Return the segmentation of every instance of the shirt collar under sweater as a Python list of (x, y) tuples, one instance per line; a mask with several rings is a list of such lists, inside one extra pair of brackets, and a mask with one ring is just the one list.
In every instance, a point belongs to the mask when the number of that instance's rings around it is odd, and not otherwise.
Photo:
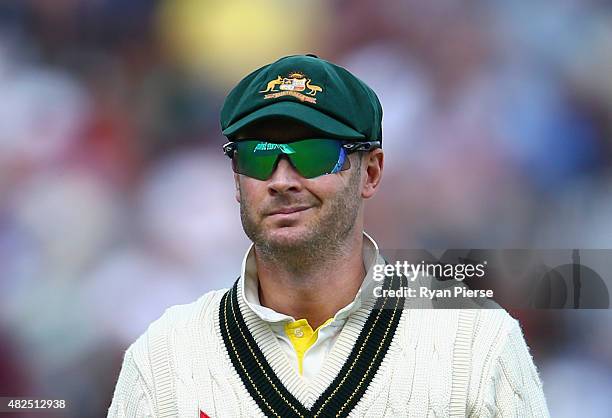
[[(270, 308), (261, 305), (258, 294), (258, 278), (253, 244), (251, 244), (243, 259), (240, 284), (246, 304), (259, 318), (268, 323), (278, 323), (293, 322), (296, 318), (280, 313)], [(342, 308), (335, 314), (333, 322), (345, 320), (352, 312), (358, 310), (361, 306), (362, 298), (372, 294), (372, 289), (376, 283), (373, 279), (373, 266), (377, 263), (385, 263), (380, 255), (378, 245), (367, 233), (363, 232), (364, 239), (362, 252), (364, 265), (367, 273), (354, 299), (349, 304)]]

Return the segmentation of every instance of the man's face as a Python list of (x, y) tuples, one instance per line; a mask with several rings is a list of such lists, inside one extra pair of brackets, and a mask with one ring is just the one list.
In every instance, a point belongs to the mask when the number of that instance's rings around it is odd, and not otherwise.
[[(303, 178), (294, 168), (286, 157), (281, 157), (271, 177), (264, 181), (236, 174), (237, 199), (240, 203), (241, 219), (246, 234), (261, 250), (273, 254), (280, 254), (298, 251), (309, 251), (327, 249), (331, 251), (353, 231), (362, 206), (361, 190), (362, 184), (362, 172), (359, 154), (350, 154), (351, 167), (347, 170), (310, 179)], [(260, 138), (272, 141), (286, 141), (318, 136), (307, 128), (287, 122), (262, 125), (251, 129), (239, 137)]]

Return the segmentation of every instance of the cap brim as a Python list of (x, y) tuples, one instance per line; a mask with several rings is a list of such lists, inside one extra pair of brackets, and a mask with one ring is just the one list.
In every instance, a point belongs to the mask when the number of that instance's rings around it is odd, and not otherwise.
[(230, 125), (221, 132), (226, 136), (230, 137), (246, 126), (256, 121), (268, 118), (277, 117), (288, 118), (299, 122), (324, 134), (339, 138), (355, 140), (365, 139), (365, 135), (329, 116), (320, 112), (313, 108), (296, 102), (286, 101), (271, 104), (255, 111)]

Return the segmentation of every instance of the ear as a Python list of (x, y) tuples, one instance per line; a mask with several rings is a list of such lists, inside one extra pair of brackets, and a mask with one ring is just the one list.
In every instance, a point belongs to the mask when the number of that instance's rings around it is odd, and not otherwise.
[(240, 203), (241, 199), (240, 198), (240, 185), (239, 181), (240, 179), (238, 174), (234, 172), (235, 195), (235, 198), (238, 203)]
[(365, 167), (365, 181), (363, 185), (361, 194), (364, 199), (368, 199), (375, 195), (381, 180), (384, 164), (384, 153), (382, 149), (378, 148), (365, 155), (361, 166)]

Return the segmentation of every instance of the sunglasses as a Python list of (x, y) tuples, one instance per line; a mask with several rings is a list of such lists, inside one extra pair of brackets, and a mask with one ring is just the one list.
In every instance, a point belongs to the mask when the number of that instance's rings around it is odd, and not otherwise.
[(348, 142), (336, 139), (306, 139), (283, 143), (269, 142), (259, 139), (249, 139), (233, 142), (229, 142), (223, 146), (223, 151), (232, 161), (233, 172), (261, 180), (267, 180), (273, 173), (279, 158), (285, 156), (302, 177), (310, 179), (323, 175), (337, 173), (350, 168), (348, 154), (359, 151), (368, 151), (380, 147), (380, 141), (354, 142)]

